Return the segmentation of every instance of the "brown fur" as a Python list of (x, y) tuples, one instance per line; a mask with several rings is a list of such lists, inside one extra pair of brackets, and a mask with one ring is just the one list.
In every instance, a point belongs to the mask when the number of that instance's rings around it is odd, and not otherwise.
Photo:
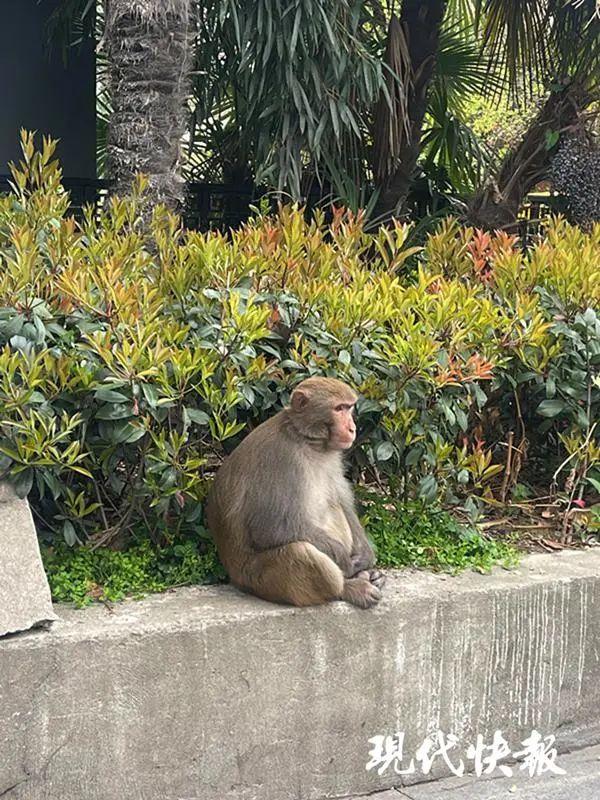
[(368, 607), (378, 601), (383, 577), (373, 569), (374, 554), (356, 514), (351, 488), (343, 474), (342, 450), (355, 435), (350, 409), (356, 401), (356, 393), (338, 380), (327, 378), (310, 378), (299, 385), (292, 395), (291, 405), (252, 431), (226, 460), (216, 476), (207, 504), (207, 519), (222, 561), (234, 585), (267, 600), (302, 606), (342, 599), (361, 607)]

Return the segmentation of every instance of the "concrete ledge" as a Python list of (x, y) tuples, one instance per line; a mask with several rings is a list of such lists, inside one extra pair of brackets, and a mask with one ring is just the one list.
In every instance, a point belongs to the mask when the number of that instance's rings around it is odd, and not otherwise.
[(117, 606), (111, 614), (102, 606), (80, 611), (59, 607), (60, 619), (49, 633), (28, 632), (0, 641), (0, 798), (15, 800), (317, 800), (384, 790), (400, 783), (391, 769), (382, 776), (365, 770), (371, 736), (405, 731), (407, 751), (413, 753), (426, 735), (440, 729), (470, 741), (479, 733), (489, 742), (497, 728), (515, 745), (535, 728), (545, 735), (555, 732), (562, 748), (600, 743), (600, 554), (597, 550), (528, 556), (518, 570), (485, 576), (469, 573), (456, 578), (409, 572), (392, 577), (381, 605), (368, 613), (342, 604), (304, 610), (270, 605), (226, 587), (192, 588)]
[(0, 637), (37, 626), (49, 626), (55, 617), (52, 607), (50, 590), (42, 562), (37, 535), (32, 516), (27, 500), (18, 498), (13, 489), (8, 483), (3, 481), (0, 485)]

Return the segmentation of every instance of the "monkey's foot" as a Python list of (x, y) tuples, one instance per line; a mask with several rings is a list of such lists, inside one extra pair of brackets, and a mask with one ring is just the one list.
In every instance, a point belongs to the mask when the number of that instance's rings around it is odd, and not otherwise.
[[(380, 600), (382, 596), (380, 589), (367, 577), (356, 576), (356, 577), (345, 580), (341, 599), (363, 609), (369, 608), (377, 604)], [(368, 571), (364, 573), (368, 576)]]
[(386, 581), (386, 575), (379, 570), (375, 569), (370, 569), (368, 570), (363, 570), (357, 573), (354, 577), (361, 578), (369, 580), (372, 584), (381, 589)]

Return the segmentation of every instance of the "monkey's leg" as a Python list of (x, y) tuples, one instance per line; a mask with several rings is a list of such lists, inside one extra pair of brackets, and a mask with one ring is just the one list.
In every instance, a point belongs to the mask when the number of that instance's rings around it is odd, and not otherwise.
[(350, 551), (351, 555), (351, 570), (350, 577), (354, 577), (359, 571), (372, 571), (376, 561), (375, 553), (371, 544), (368, 538), (352, 504), (346, 504), (343, 509), (351, 534), (352, 539)]
[(274, 602), (287, 603), (298, 606), (316, 605), (340, 599), (362, 608), (369, 608), (381, 600), (381, 592), (376, 583), (370, 580), (369, 573), (365, 572), (360, 576), (345, 578), (339, 567), (327, 556), (308, 542), (293, 542), (277, 548), (254, 554), (241, 583), (242, 587), (264, 599)]
[(352, 553), (351, 558), (351, 566), (353, 570), (351, 577), (362, 571), (367, 571), (374, 567), (375, 563), (375, 557), (373, 551), (369, 550), (358, 553)]
[(318, 605), (334, 600), (341, 599), (344, 589), (344, 575), (335, 562), (309, 542), (299, 541), (254, 554), (244, 573), (242, 584), (244, 588), (262, 598), (273, 602), (288, 603), (298, 606)]

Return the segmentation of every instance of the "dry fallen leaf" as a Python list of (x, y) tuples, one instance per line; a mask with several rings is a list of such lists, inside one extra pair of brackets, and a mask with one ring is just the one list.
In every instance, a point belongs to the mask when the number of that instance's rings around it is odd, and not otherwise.
[(103, 586), (96, 583), (91, 583), (87, 593), (87, 595), (95, 600), (100, 599), (103, 595), (104, 591)]
[(541, 545), (551, 550), (560, 550), (564, 549), (564, 545), (554, 540), (548, 539), (540, 539), (539, 541)]

